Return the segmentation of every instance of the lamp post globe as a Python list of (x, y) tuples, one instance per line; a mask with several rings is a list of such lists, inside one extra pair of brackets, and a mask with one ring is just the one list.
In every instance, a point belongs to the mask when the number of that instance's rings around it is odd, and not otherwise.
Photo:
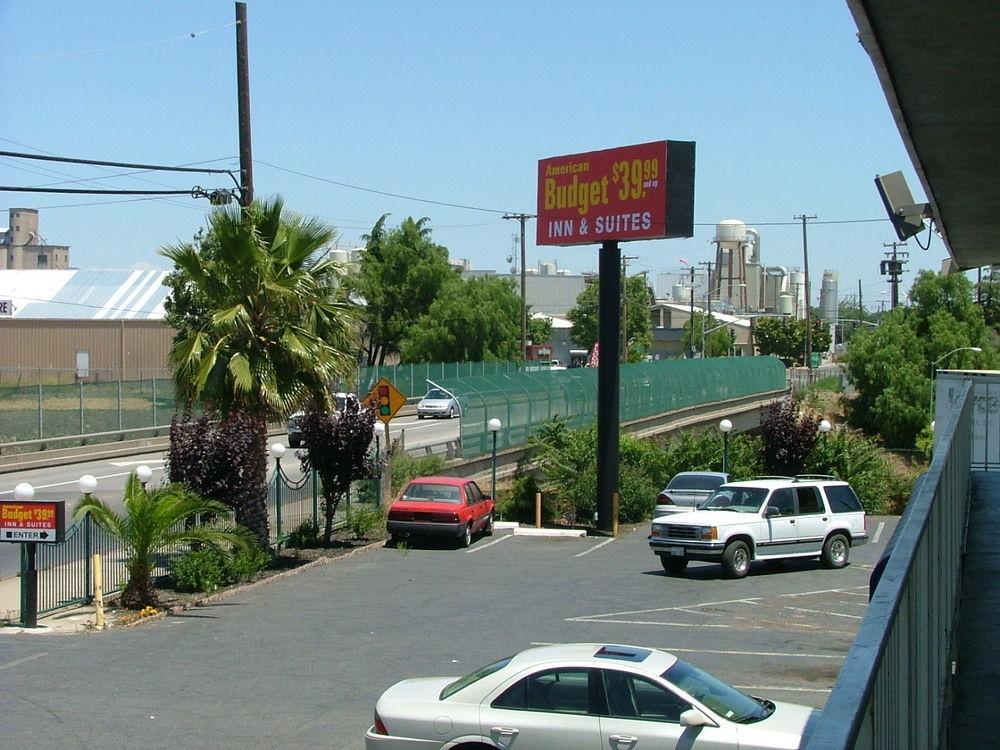
[(85, 495), (89, 495), (95, 491), (98, 483), (96, 478), (92, 475), (86, 474), (80, 477), (78, 481), (78, 487), (81, 493)]
[(14, 489), (14, 496), (17, 501), (22, 502), (27, 502), (33, 500), (35, 492), (34, 488), (30, 483), (23, 482), (16, 485)]
[(268, 448), (269, 455), (276, 460), (280, 460), (284, 455), (286, 451), (286, 447), (282, 443), (274, 442)]
[(819, 432), (825, 435), (825, 434), (830, 432), (832, 428), (832, 424), (826, 419), (822, 419), (819, 423), (818, 428)]
[(144, 464), (143, 464), (136, 467), (135, 474), (140, 483), (144, 486), (149, 482), (152, 476), (152, 471), (150, 467)]

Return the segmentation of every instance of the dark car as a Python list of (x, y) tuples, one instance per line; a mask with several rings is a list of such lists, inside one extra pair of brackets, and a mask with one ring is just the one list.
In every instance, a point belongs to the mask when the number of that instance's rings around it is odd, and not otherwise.
[(690, 471), (677, 473), (658, 495), (653, 514), (654, 518), (666, 514), (693, 510), (705, 500), (720, 486), (730, 481), (732, 477), (726, 472)]

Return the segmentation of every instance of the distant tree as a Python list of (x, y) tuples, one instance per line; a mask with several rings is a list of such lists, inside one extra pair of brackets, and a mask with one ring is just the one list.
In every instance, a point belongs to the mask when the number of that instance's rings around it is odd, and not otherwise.
[[(684, 352), (693, 350), (701, 353), (704, 342), (704, 349), (703, 356), (708, 357), (729, 356), (733, 341), (731, 329), (713, 316), (696, 313), (685, 325), (681, 341)], [(711, 331), (705, 334), (703, 342), (702, 336), (702, 330)]]
[[(754, 344), (761, 354), (777, 356), (787, 366), (801, 366), (805, 364), (806, 330), (805, 320), (793, 320), (783, 317), (779, 318), (763, 318), (758, 320), (754, 328)], [(813, 352), (828, 351), (832, 340), (826, 323), (818, 318), (811, 318), (811, 347)]]
[(428, 218), (406, 218), (397, 229), (389, 230), (385, 225), (389, 214), (384, 214), (376, 223), (369, 234), (365, 236), (366, 245), (361, 257), (359, 274), (348, 281), (352, 291), (363, 300), (367, 324), (365, 350), (367, 365), (383, 365), (387, 356), (398, 352), (411, 327), (451, 285), (457, 282), (456, 275), (449, 263), (447, 248), (432, 242)]
[(321, 480), (325, 523), (323, 535), (324, 546), (330, 546), (333, 530), (333, 521), (340, 503), (348, 494), (352, 481), (374, 478), (375, 470), (369, 450), (373, 437), (374, 409), (361, 407), (355, 399), (350, 399), (340, 412), (307, 411), (300, 422), (306, 448), (299, 452), (303, 473), (307, 475), (315, 469)]
[(552, 333), (552, 319), (548, 317), (531, 317), (530, 307), (528, 313), (527, 339), (534, 344), (544, 344), (550, 341)]
[[(642, 361), (652, 342), (652, 320), (650, 314), (650, 307), (655, 299), (644, 275), (628, 276), (625, 283), (626, 317), (624, 323), (626, 340), (631, 342), (628, 348), (627, 361), (634, 362)], [(598, 337), (599, 323), (598, 313), (599, 303), (599, 280), (587, 284), (576, 300), (576, 305), (567, 312), (567, 318), (572, 322), (571, 337), (582, 348), (591, 349)]]
[(995, 332), (1000, 334), (1000, 272), (992, 271), (978, 284), (976, 292), (979, 304), (983, 312), (985, 322)]
[[(971, 282), (961, 274), (943, 276), (924, 270), (915, 280), (909, 295), (910, 304), (887, 313), (874, 330), (859, 330), (852, 338), (845, 356), (849, 376), (857, 393), (851, 405), (851, 420), (870, 434), (877, 434), (892, 447), (911, 448), (922, 430), (930, 422), (931, 364), (954, 350), (938, 367), (960, 368), (965, 367), (993, 368), (1000, 360), (980, 307), (973, 303)], [(976, 353), (963, 349), (972, 346), (980, 346), (984, 352)]]
[(508, 280), (488, 276), (450, 282), (445, 293), (438, 297), (430, 306), (409, 328), (400, 343), (401, 358), (406, 362), (431, 362), (506, 361), (519, 359), (521, 303), (512, 283)]

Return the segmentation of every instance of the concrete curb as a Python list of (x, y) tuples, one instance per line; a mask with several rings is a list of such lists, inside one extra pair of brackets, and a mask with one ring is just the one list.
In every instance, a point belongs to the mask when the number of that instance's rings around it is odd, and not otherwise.
[(587, 536), (587, 531), (584, 529), (558, 529), (527, 527), (519, 527), (514, 530), (514, 535), (542, 537), (570, 537), (574, 538)]

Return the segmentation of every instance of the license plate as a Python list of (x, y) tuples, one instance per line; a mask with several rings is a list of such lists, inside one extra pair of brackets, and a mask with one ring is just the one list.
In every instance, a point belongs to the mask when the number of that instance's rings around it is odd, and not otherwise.
[(684, 552), (684, 548), (674, 547), (669, 547), (667, 551), (672, 556), (683, 556)]

